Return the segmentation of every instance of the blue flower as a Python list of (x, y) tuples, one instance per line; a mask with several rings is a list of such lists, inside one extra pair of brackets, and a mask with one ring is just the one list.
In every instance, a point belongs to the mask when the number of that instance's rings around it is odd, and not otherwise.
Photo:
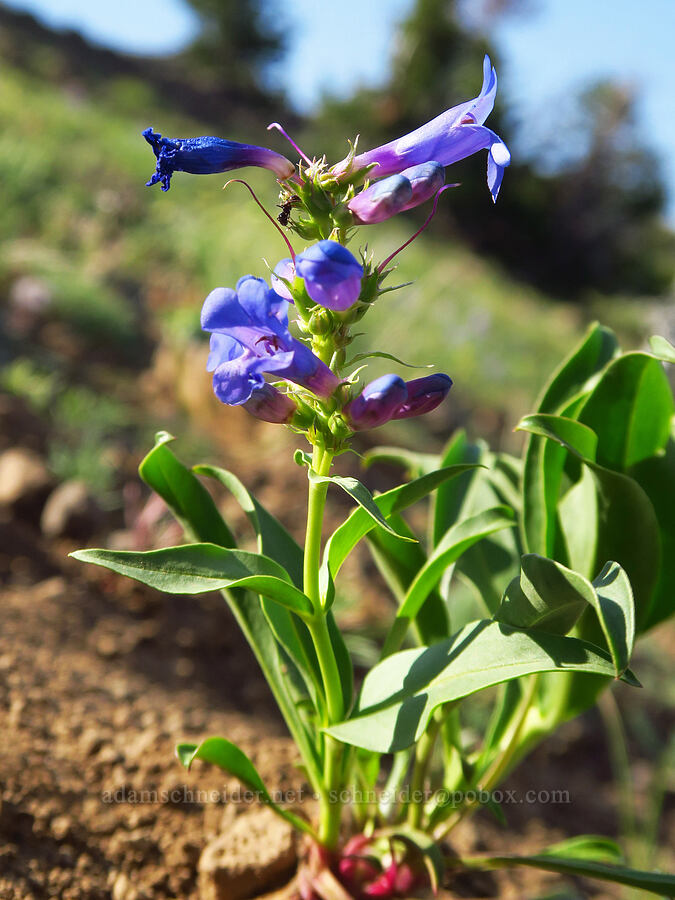
[(327, 398), (339, 384), (338, 378), (309, 348), (291, 335), (288, 329), (288, 302), (279, 296), (261, 279), (246, 275), (237, 282), (236, 290), (217, 287), (206, 299), (202, 310), (201, 323), (204, 330), (212, 333), (207, 369), (214, 372), (213, 387), (218, 399), (229, 405), (240, 405), (246, 403), (255, 391), (263, 389), (265, 384), (264, 374), (269, 373), (305, 387), (319, 397)]
[(144, 130), (142, 134), (151, 146), (157, 159), (156, 170), (147, 186), (161, 182), (163, 192), (169, 190), (172, 174), (176, 171), (182, 171), (193, 174), (213, 174), (251, 166), (267, 168), (274, 172), (281, 181), (288, 178), (295, 172), (295, 166), (286, 158), (271, 150), (253, 145), (248, 145), (209, 136), (186, 139), (171, 139), (154, 132), (151, 127)]
[(505, 168), (510, 164), (510, 154), (506, 146), (498, 135), (483, 125), (493, 108), (497, 87), (497, 75), (487, 55), (484, 60), (484, 77), (480, 94), (475, 98), (450, 109), (408, 134), (372, 150), (358, 155), (349, 163), (348, 158), (335, 166), (334, 173), (338, 175), (376, 164), (371, 176), (378, 178), (399, 173), (412, 166), (432, 161), (448, 166), (483, 149), (488, 149), (487, 181), (494, 201), (497, 197)]
[(326, 308), (336, 311), (345, 311), (359, 299), (363, 274), (363, 267), (346, 247), (332, 240), (321, 240), (296, 257), (295, 268), (297, 275), (304, 279), (306, 292), (314, 302)]

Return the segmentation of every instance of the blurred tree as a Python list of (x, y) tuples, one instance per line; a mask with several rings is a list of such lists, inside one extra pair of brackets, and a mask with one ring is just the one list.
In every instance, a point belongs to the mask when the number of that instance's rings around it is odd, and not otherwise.
[[(556, 103), (555, 120), (547, 128), (549, 142), (537, 141), (532, 121), (527, 122), (527, 155), (515, 153), (495, 209), (485, 187), (485, 154), (479, 154), (452, 167), (450, 178), (463, 184), (441, 202), (439, 216), (446, 228), (464, 237), (476, 248), (493, 255), (520, 276), (559, 296), (582, 297), (589, 291), (658, 294), (668, 289), (675, 273), (674, 238), (661, 221), (665, 198), (657, 158), (644, 144), (636, 119), (635, 97), (623, 87), (608, 83), (591, 88), (581, 97), (567, 122)], [(359, 133), (361, 150), (406, 133), (450, 106), (476, 95), (480, 87), (482, 54), (488, 52), (500, 72), (499, 57), (472, 15), (470, 24), (466, 17), (466, 0), (418, 0), (410, 16), (400, 28), (387, 85), (379, 90), (361, 90), (345, 102), (327, 97), (316, 124), (323, 144), (339, 148), (345, 134)], [(504, 112), (502, 92), (487, 124), (513, 148), (526, 147), (526, 140), (513, 140), (516, 129)], [(499, 14), (527, 11), (535, 0), (483, 0), (483, 28), (486, 10)], [(427, 212), (420, 210), (410, 214), (418, 218)]]
[(272, 14), (269, 0), (189, 0), (185, 0), (200, 18), (201, 26), (198, 36), (187, 51), (187, 55), (204, 77), (214, 78), (222, 84), (243, 89), (265, 86), (265, 70), (270, 63), (278, 60), (282, 54), (285, 46), (282, 27), (277, 14)]

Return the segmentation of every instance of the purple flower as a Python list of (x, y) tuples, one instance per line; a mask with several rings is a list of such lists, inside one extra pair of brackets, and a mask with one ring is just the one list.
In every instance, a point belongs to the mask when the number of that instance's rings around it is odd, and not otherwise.
[(360, 394), (346, 405), (344, 412), (352, 428), (357, 431), (376, 427), (394, 419), (408, 418), (424, 414), (436, 408), (447, 395), (452, 384), (451, 378), (444, 374), (438, 373), (407, 382), (398, 376), (392, 374), (384, 375), (368, 384)]
[(250, 398), (242, 405), (250, 414), (259, 419), (274, 424), (286, 424), (290, 422), (297, 410), (296, 405), (289, 396), (285, 395), (272, 385), (265, 383), (258, 389), (254, 390)]
[[(505, 168), (510, 164), (510, 153), (498, 135), (483, 125), (493, 108), (497, 87), (497, 75), (487, 55), (484, 61), (484, 77), (480, 95), (448, 110), (424, 125), (404, 136), (379, 147), (356, 156), (349, 167), (350, 172), (375, 164), (379, 167), (372, 171), (376, 178), (403, 172), (406, 168), (434, 160), (446, 167), (482, 149), (488, 149), (487, 181), (494, 201), (497, 197)], [(348, 163), (345, 159), (335, 167), (334, 172), (339, 175), (347, 171)]]
[[(398, 213), (424, 203), (438, 192), (445, 180), (444, 168), (440, 163), (432, 161), (408, 168), (399, 174), (379, 180), (361, 192), (347, 204), (350, 210), (360, 224), (373, 224), (384, 220)], [(376, 169), (372, 174), (378, 174)]]
[(298, 276), (304, 279), (307, 293), (314, 302), (326, 308), (337, 311), (344, 311), (354, 304), (360, 295), (363, 267), (346, 247), (332, 240), (321, 240), (296, 257), (295, 267)]
[(171, 178), (175, 171), (182, 171), (193, 174), (213, 174), (251, 166), (267, 168), (274, 172), (280, 180), (288, 179), (296, 169), (288, 159), (269, 149), (256, 146), (243, 144), (209, 136), (186, 139), (171, 139), (154, 132), (151, 127), (143, 130), (143, 135), (154, 151), (157, 160), (156, 170), (147, 186), (161, 182), (163, 192), (169, 190)]
[(397, 409), (391, 418), (397, 419), (413, 417), (428, 413), (440, 405), (447, 395), (452, 385), (452, 381), (446, 374), (436, 373), (406, 382), (407, 392), (407, 398)]
[(366, 385), (361, 394), (348, 403), (343, 411), (354, 430), (362, 430), (379, 426), (390, 420), (395, 414), (397, 410), (407, 399), (408, 394), (406, 385), (402, 378), (393, 374), (388, 374), (378, 378)]
[(261, 279), (246, 275), (237, 282), (236, 290), (217, 288), (206, 297), (201, 316), (202, 329), (212, 332), (207, 371), (213, 371), (213, 387), (218, 399), (229, 405), (240, 405), (246, 403), (255, 391), (263, 390), (265, 384), (264, 373), (271, 373), (307, 388), (320, 397), (328, 397), (339, 384), (338, 379), (324, 363), (304, 344), (292, 337), (288, 329), (288, 302), (280, 297)]

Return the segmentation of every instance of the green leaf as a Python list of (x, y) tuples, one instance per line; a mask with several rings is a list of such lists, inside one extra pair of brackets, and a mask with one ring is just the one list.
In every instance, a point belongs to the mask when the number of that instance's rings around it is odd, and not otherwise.
[[(345, 522), (340, 525), (327, 541), (324, 551), (320, 575), (320, 580), (322, 596), (327, 596), (331, 579), (336, 578), (340, 568), (349, 554), (362, 538), (378, 524), (364, 508), (358, 508), (352, 512)], [(382, 516), (387, 517), (412, 505), (426, 496), (446, 480), (456, 477), (474, 467), (469, 464), (449, 467), (431, 472), (409, 483), (401, 485), (374, 498), (374, 502)]]
[[(434, 546), (439, 543), (445, 533), (460, 517), (467, 496), (480, 474), (480, 469), (476, 468), (459, 478), (440, 486), (436, 492), (434, 502), (432, 533), (432, 541)], [(469, 444), (464, 430), (459, 430), (453, 436), (444, 449), (440, 465), (445, 466), (470, 463), (476, 466), (483, 464), (487, 448), (481, 443)]]
[(303, 550), (283, 526), (256, 498), (233, 473), (219, 467), (208, 465), (198, 465), (193, 468), (194, 473), (215, 479), (231, 492), (246, 514), (258, 538), (258, 548), (260, 552), (274, 560), (285, 568), (296, 587), (301, 589), (303, 585)]
[(646, 614), (641, 618), (639, 631), (644, 631), (655, 626), (675, 613), (675, 595), (673, 589), (675, 582), (675, 439), (671, 438), (666, 447), (664, 454), (642, 462), (633, 467), (630, 474), (636, 480), (651, 502), (658, 522), (662, 548), (661, 565), (657, 582), (650, 607)]
[(635, 629), (633, 596), (629, 580), (624, 570), (616, 562), (608, 562), (592, 583), (581, 575), (552, 560), (534, 555), (524, 555), (521, 561), (521, 574), (507, 588), (495, 619), (511, 626), (521, 628), (534, 628), (553, 633), (566, 634), (576, 623), (588, 605), (595, 611), (618, 676), (627, 668), (634, 644)]
[[(481, 620), (469, 624), (450, 639), (428, 648), (405, 650), (388, 657), (377, 665), (365, 678), (357, 712), (349, 719), (327, 729), (328, 733), (343, 742), (378, 752), (397, 752), (419, 740), (436, 708), (502, 682), (537, 672), (576, 671), (614, 676), (614, 667), (609, 656), (597, 647), (582, 640), (541, 632), (517, 630), (500, 623)], [(637, 685), (632, 673), (624, 673), (621, 679)]]
[(311, 601), (291, 583), (287, 572), (271, 559), (258, 554), (237, 550), (229, 550), (211, 543), (200, 543), (143, 552), (96, 549), (77, 551), (71, 554), (75, 559), (100, 565), (167, 593), (195, 594), (238, 587), (250, 588), (301, 615), (310, 616), (314, 613)]
[[(556, 512), (564, 455), (563, 450), (532, 435), (526, 448), (523, 481), (523, 537), (526, 550), (545, 556), (555, 556)], [(617, 352), (617, 342), (612, 332), (594, 323), (589, 330), (581, 343), (554, 373), (537, 405), (538, 413), (555, 414), (567, 409), (568, 413), (580, 403), (574, 399), (582, 397), (588, 388), (589, 380), (602, 370)]]
[(222, 737), (210, 737), (198, 745), (186, 743), (180, 744), (176, 747), (176, 754), (182, 765), (189, 770), (194, 760), (202, 760), (217, 766), (227, 773), (236, 777), (248, 788), (256, 794), (259, 801), (268, 806), (278, 815), (296, 828), (313, 837), (315, 833), (309, 824), (299, 817), (281, 807), (273, 801), (265, 785), (255, 767), (243, 751), (232, 743)]
[(582, 423), (570, 418), (548, 414), (533, 414), (522, 418), (515, 430), (526, 431), (543, 437), (552, 439), (581, 458), (590, 462), (594, 462), (598, 439), (594, 431)]
[[(403, 602), (408, 589), (417, 574), (427, 561), (426, 554), (420, 543), (402, 543), (381, 529), (375, 527), (367, 536), (369, 547), (377, 566), (399, 604)], [(446, 605), (437, 590), (432, 590), (419, 610), (414, 622), (421, 644), (428, 645), (447, 638), (450, 633), (450, 623)], [(400, 515), (395, 513), (391, 518), (399, 532), (413, 534), (406, 522)]]
[(593, 604), (618, 674), (627, 668), (632, 654), (635, 637), (635, 611), (632, 589), (626, 573), (618, 563), (611, 561), (606, 563), (602, 570), (592, 582), (595, 600)]
[(410, 586), (403, 602), (397, 612), (395, 621), (385, 643), (385, 653), (390, 653), (399, 648), (408, 625), (416, 616), (431, 590), (435, 588), (447, 567), (456, 561), (464, 551), (487, 535), (515, 525), (515, 516), (510, 508), (501, 506), (481, 513), (451, 527), (437, 546)]
[(346, 368), (358, 362), (372, 358), (381, 358), (393, 361), (405, 367), (422, 369), (425, 368), (433, 368), (433, 364), (419, 365), (407, 363), (392, 354), (382, 351), (372, 351), (374, 352), (360, 353), (356, 355), (345, 364)]
[(571, 568), (590, 578), (594, 570), (597, 553), (598, 521), (598, 499), (595, 480), (589, 467), (582, 467), (582, 477), (563, 495), (558, 504), (559, 523), (565, 543), (566, 552)]
[(671, 363), (675, 363), (675, 347), (666, 338), (656, 335), (651, 337), (649, 342), (652, 351), (655, 356), (663, 361)]
[(175, 456), (166, 445), (175, 439), (167, 432), (160, 432), (156, 435), (154, 448), (148, 453), (139, 466), (139, 473), (142, 479), (165, 500), (189, 537), (193, 540), (213, 543), (231, 549), (236, 545), (233, 535), (220, 515), (213, 500), (207, 490)]
[(635, 352), (625, 354), (614, 360), (606, 369), (586, 401), (578, 416), (579, 420), (593, 430), (598, 436), (597, 456), (577, 447), (582, 456), (593, 459), (607, 468), (624, 471), (636, 463), (653, 456), (664, 448), (669, 436), (670, 422), (675, 408), (669, 383), (661, 363), (649, 354)]
[(601, 835), (578, 835), (549, 846), (542, 850), (540, 855), (553, 856), (560, 856), (579, 859), (593, 860), (597, 862), (608, 862), (618, 864), (624, 863), (624, 857), (620, 847), (614, 840)]
[(357, 478), (338, 476), (321, 476), (309, 467), (309, 478), (311, 482), (333, 484), (338, 486), (354, 499), (364, 512), (378, 525), (403, 540), (412, 540), (405, 536), (398, 535), (388, 522), (380, 510), (369, 490)]
[(587, 606), (596, 604), (595, 591), (586, 578), (555, 561), (533, 554), (525, 554), (521, 560), (521, 573), (507, 587), (500, 606), (495, 615), (495, 620), (519, 628), (534, 628), (557, 634), (567, 634), (573, 627)]
[(462, 858), (452, 861), (452, 865), (474, 869), (494, 869), (524, 866), (554, 872), (565, 875), (582, 876), (620, 884), (668, 897), (675, 897), (675, 875), (642, 871), (611, 864), (542, 854), (533, 856), (506, 856)]
[(655, 584), (658, 576), (661, 557), (661, 545), (658, 523), (652, 504), (646, 494), (634, 479), (606, 468), (583, 456), (581, 450), (572, 440), (572, 430), (560, 424), (561, 416), (537, 415), (525, 417), (518, 425), (519, 430), (535, 431), (539, 434), (546, 434), (551, 440), (562, 443), (564, 433), (567, 449), (590, 469), (595, 479), (598, 492), (598, 540), (596, 560), (616, 559), (625, 569), (633, 589), (637, 613), (638, 630), (643, 629), (648, 619)]

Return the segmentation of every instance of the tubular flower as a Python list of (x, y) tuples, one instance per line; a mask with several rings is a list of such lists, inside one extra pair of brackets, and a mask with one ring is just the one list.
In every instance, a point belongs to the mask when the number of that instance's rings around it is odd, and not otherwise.
[(475, 98), (450, 109), (405, 136), (354, 157), (350, 165), (347, 159), (336, 165), (334, 172), (339, 175), (349, 170), (357, 170), (374, 164), (379, 167), (373, 172), (378, 178), (402, 172), (409, 167), (434, 160), (446, 167), (483, 149), (488, 149), (487, 181), (494, 201), (498, 195), (504, 170), (510, 164), (510, 153), (501, 138), (483, 124), (493, 108), (497, 87), (497, 75), (487, 55), (484, 61), (484, 77), (480, 94)]
[(216, 137), (208, 136), (186, 139), (172, 139), (161, 136), (150, 127), (142, 131), (143, 135), (154, 151), (156, 158), (156, 170), (147, 186), (161, 182), (163, 192), (169, 190), (171, 178), (175, 171), (182, 171), (193, 174), (214, 174), (251, 166), (267, 168), (275, 173), (280, 180), (288, 179), (295, 171), (295, 166), (285, 157), (269, 149), (230, 141)]
[(445, 182), (444, 166), (434, 160), (409, 168), (398, 174), (379, 180), (361, 192), (347, 204), (359, 224), (373, 224), (384, 220), (398, 213), (422, 204), (435, 195)]
[(326, 308), (336, 311), (344, 311), (353, 305), (360, 295), (363, 267), (346, 247), (332, 240), (321, 240), (296, 257), (295, 267), (297, 275), (304, 279), (307, 293), (314, 302)]
[(265, 385), (264, 373), (271, 373), (307, 388), (319, 397), (328, 397), (339, 384), (338, 379), (322, 361), (304, 344), (292, 337), (288, 329), (288, 303), (267, 286), (263, 280), (247, 274), (237, 282), (236, 290), (217, 288), (206, 297), (201, 316), (202, 329), (212, 333), (207, 369), (213, 372), (213, 387), (218, 399), (229, 405), (241, 405), (250, 400), (254, 392), (263, 390)]
[(413, 417), (425, 414), (438, 407), (447, 395), (452, 385), (452, 380), (446, 375), (442, 373), (436, 373), (406, 382), (407, 398), (398, 408), (391, 418), (397, 419)]

